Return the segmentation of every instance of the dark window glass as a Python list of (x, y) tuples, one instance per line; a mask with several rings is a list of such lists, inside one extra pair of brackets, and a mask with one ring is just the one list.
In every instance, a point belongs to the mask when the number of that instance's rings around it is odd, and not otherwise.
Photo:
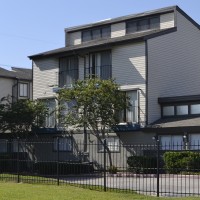
[(127, 33), (133, 33), (137, 31), (137, 22), (135, 21), (129, 21), (131, 22), (127, 22), (126, 27), (127, 25), (127, 31), (126, 29)]
[(150, 19), (150, 29), (155, 29), (160, 28), (160, 22), (159, 17), (154, 17)]
[(111, 31), (110, 26), (106, 27), (103, 27), (102, 30), (102, 38), (109, 38), (111, 35)]
[(82, 34), (82, 38), (83, 42), (88, 41), (92, 39), (91, 33), (90, 29), (89, 31), (83, 31)]
[(75, 55), (74, 57), (65, 57), (60, 59), (60, 63), (59, 80), (59, 86), (61, 87), (65, 86), (66, 87), (71, 87), (71, 86), (78, 78), (78, 59)]
[(101, 38), (101, 30), (99, 29), (95, 29), (93, 30), (92, 31), (92, 39), (97, 39)]
[(138, 23), (138, 30), (141, 31), (149, 29), (149, 24), (147, 19), (143, 19), (145, 20), (140, 20)]

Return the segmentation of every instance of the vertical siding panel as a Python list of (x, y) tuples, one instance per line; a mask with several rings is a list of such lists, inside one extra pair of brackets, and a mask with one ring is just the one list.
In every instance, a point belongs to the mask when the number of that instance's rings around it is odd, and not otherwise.
[(174, 11), (173, 13), (169, 13), (161, 15), (160, 16), (160, 29), (163, 29), (170, 28), (174, 27)]
[(159, 37), (157, 37), (148, 41), (149, 69), (149, 106), (149, 121), (150, 123), (160, 118), (161, 115), (160, 106), (157, 102), (158, 102), (158, 97), (169, 97), (176, 96), (193, 95), (200, 94), (199, 85), (200, 87), (200, 66), (199, 68), (200, 58), (199, 54), (200, 50), (200, 33), (198, 29), (182, 15), (178, 11), (177, 16), (177, 32), (172, 33)]
[(119, 37), (124, 36), (125, 36), (126, 32), (126, 27), (125, 22), (121, 22), (123, 23), (112, 24), (111, 27), (111, 38)]
[(58, 59), (54, 58), (45, 58), (47, 59), (42, 59), (33, 61), (33, 99), (42, 98), (46, 98), (51, 97), (55, 95), (52, 90), (52, 85), (58, 85), (58, 75), (59, 63)]

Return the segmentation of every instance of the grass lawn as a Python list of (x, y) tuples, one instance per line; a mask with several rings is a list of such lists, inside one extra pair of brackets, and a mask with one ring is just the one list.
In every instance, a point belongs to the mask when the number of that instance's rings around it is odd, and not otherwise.
[[(20, 183), (19, 184), (13, 183), (0, 183), (0, 199), (3, 200), (103, 200), (158, 200), (158, 198), (154, 197), (150, 197), (141, 195), (131, 194), (120, 193), (110, 192), (101, 192), (70, 186), (65, 186), (43, 185), (36, 185)], [(176, 199), (178, 200), (183, 199), (190, 200), (194, 199), (196, 200), (199, 198), (162, 198), (162, 197), (159, 199), (164, 200), (172, 200)]]

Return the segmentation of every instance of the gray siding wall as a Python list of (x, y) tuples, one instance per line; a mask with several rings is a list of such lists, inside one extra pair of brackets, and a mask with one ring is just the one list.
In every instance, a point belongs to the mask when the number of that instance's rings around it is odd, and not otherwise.
[(173, 13), (169, 13), (161, 15), (160, 16), (160, 29), (163, 29), (170, 28), (174, 27), (174, 23), (175, 25), (174, 20), (174, 11)]
[(119, 37), (124, 36), (125, 36), (126, 32), (126, 26), (125, 22), (120, 22), (122, 23), (112, 24), (111, 27), (111, 38)]
[(66, 38), (67, 44), (67, 45), (71, 45), (69, 46), (81, 44), (81, 31), (78, 31), (76, 32), (66, 34), (67, 36), (67, 40)]
[(146, 107), (146, 68), (145, 43), (143, 42), (141, 43), (134, 44), (128, 45), (124, 45), (118, 46), (112, 49), (112, 78), (116, 79), (117, 83), (120, 84), (122, 89), (125, 90), (130, 90), (136, 88), (142, 89), (139, 91), (140, 111), (140, 121), (141, 121), (145, 122), (146, 120), (145, 115), (146, 117), (146, 111), (145, 113)]
[(176, 96), (193, 95), (200, 94), (199, 85), (200, 87), (200, 58), (199, 54), (200, 50), (200, 31), (189, 21), (185, 17), (179, 13), (177, 13), (177, 32), (172, 33), (152, 39), (148, 40), (148, 58), (149, 62), (148, 66), (149, 72), (148, 86), (149, 90), (148, 95), (149, 124), (150, 123), (160, 118), (161, 114), (160, 107), (158, 103), (158, 97), (169, 97)]
[(45, 58), (47, 59), (42, 59), (33, 61), (33, 99), (42, 98), (47, 98), (55, 96), (55, 94), (53, 91), (51, 86), (54, 85), (58, 85), (58, 80), (59, 64), (59, 60), (56, 58)]
[(14, 81), (13, 79), (5, 78), (0, 78), (0, 99), (3, 97), (5, 97), (9, 95), (11, 96), (12, 94), (12, 86), (14, 85)]

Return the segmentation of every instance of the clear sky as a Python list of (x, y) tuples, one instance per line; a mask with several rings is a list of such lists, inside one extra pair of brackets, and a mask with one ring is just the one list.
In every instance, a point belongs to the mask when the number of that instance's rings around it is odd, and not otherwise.
[(46, 51), (62, 47), (64, 46), (64, 28), (99, 21), (104, 19), (117, 17), (137, 13), (169, 6), (177, 5), (181, 8), (197, 22), (200, 24), (200, 0), (0, 0), (0, 66), (8, 69), (12, 66), (31, 68), (32, 64), (27, 56)]

